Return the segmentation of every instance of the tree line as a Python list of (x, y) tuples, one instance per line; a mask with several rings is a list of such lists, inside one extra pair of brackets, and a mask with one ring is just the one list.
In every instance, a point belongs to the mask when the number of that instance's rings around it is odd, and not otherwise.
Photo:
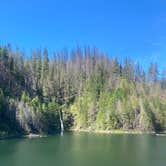
[(0, 46), (0, 131), (6, 133), (16, 132), (17, 133), (28, 133), (33, 132), (40, 133), (44, 132), (48, 133), (52, 133), (60, 131), (60, 126), (58, 110), (62, 110), (63, 114), (64, 127), (67, 130), (75, 128), (79, 129), (106, 130), (120, 129), (125, 130), (160, 131), (166, 129), (166, 73), (165, 69), (159, 76), (158, 68), (156, 63), (150, 63), (148, 71), (143, 70), (140, 64), (135, 64), (133, 60), (127, 57), (120, 63), (116, 57), (112, 58), (94, 47), (88, 47), (82, 48), (78, 46), (70, 51), (66, 49), (49, 55), (47, 48), (33, 50), (30, 57), (18, 49), (15, 50), (9, 45), (6, 46)]

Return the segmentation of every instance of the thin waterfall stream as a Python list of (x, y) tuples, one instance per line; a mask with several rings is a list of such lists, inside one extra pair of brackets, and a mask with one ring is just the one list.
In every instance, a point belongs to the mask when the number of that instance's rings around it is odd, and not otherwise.
[(59, 110), (59, 115), (60, 121), (61, 131), (61, 135), (63, 135), (64, 128), (62, 115), (62, 111), (60, 110)]

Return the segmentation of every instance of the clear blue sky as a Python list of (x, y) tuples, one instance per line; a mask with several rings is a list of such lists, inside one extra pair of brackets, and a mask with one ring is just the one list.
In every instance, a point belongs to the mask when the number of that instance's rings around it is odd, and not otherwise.
[(166, 66), (166, 0), (136, 0), (138, 1), (130, 0), (0, 0), (0, 43), (2, 44), (11, 43), (13, 47), (18, 46), (22, 49), (25, 49), (27, 53), (32, 49), (42, 47), (48, 47), (51, 53), (54, 50), (59, 50), (65, 47), (72, 48), (78, 44), (82, 46), (87, 45), (95, 46), (112, 56), (118, 56), (120, 59), (125, 56), (129, 56), (133, 59), (142, 63), (144, 67), (151, 61), (156, 61), (161, 68)]

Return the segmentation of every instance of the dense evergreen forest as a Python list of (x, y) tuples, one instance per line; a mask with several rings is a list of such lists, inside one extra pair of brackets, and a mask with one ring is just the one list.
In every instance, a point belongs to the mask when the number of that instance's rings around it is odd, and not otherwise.
[(102, 53), (98, 49), (89, 47), (82, 48), (78, 47), (69, 51), (66, 49), (49, 56), (47, 49), (37, 49), (32, 52), (30, 56), (26, 55), (21, 51), (12, 49), (10, 45), (5, 46), (0, 46), (0, 133), (3, 134), (17, 133), (15, 134), (40, 133), (55, 133), (60, 131), (60, 124), (58, 110), (62, 111), (64, 126), (65, 130), (76, 129), (105, 130), (115, 130), (113, 129), (128, 130), (155, 131), (161, 131), (166, 129), (166, 70), (159, 74), (157, 64), (153, 63), (149, 64), (149, 69), (146, 73), (139, 64), (135, 64), (130, 58), (126, 58), (120, 63), (117, 58), (112, 58), (106, 54)]

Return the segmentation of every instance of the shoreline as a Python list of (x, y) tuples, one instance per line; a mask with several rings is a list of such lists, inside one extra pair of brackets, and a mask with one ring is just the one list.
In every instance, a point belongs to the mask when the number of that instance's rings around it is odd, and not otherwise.
[[(67, 132), (79, 133), (80, 132), (90, 133), (103, 134), (126, 134), (131, 135), (129, 134), (133, 135), (136, 134), (134, 135), (151, 134), (157, 136), (166, 136), (166, 131), (164, 132), (147, 131), (133, 130), (100, 130), (84, 129), (71, 129), (65, 132)], [(39, 134), (30, 133), (28, 134), (20, 134), (16, 133), (18, 134), (0, 135), (0, 140), (8, 139), (19, 138), (30, 138), (28, 139), (36, 138), (40, 138), (47, 137), (50, 135), (44, 134), (44, 135), (39, 133)]]
[(146, 131), (132, 130), (98, 130), (84, 129), (72, 129), (69, 131), (74, 132), (81, 132), (92, 133), (107, 134), (158, 134), (154, 131)]

